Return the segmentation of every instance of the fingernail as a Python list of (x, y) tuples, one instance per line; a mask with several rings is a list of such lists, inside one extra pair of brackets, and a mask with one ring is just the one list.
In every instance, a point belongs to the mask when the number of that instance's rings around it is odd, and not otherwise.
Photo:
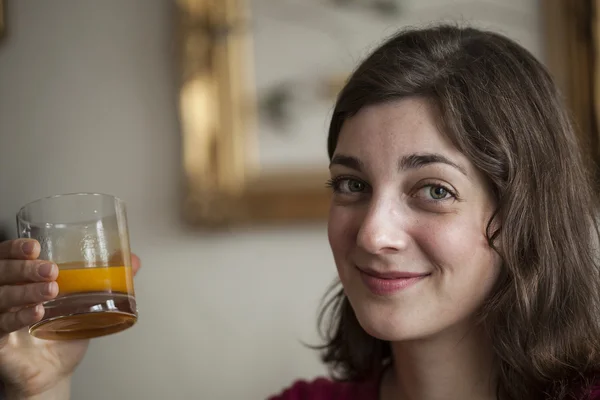
[(45, 295), (49, 295), (53, 293), (56, 285), (57, 285), (56, 282), (48, 282), (50, 283), (46, 283), (43, 289), (43, 294)]
[(54, 268), (55, 265), (51, 263), (47, 263), (40, 265), (38, 269), (38, 273), (41, 277), (45, 278), (48, 278), (52, 276)]
[(35, 242), (31, 241), (27, 241), (22, 244), (22, 250), (26, 255), (30, 255), (34, 252), (35, 248)]

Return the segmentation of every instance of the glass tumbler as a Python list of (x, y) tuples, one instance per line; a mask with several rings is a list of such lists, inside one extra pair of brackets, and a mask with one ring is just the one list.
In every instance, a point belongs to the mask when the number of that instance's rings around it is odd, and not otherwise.
[(130, 327), (137, 321), (138, 315), (134, 291), (130, 249), (125, 206), (123, 201), (110, 195), (90, 193), (75, 193), (49, 197), (34, 201), (22, 207), (17, 215), (18, 237), (36, 239), (41, 245), (40, 259), (52, 261), (58, 265), (59, 273), (57, 280), (59, 291), (58, 297), (43, 304), (45, 311), (43, 319), (30, 327), (29, 333), (37, 338), (55, 340), (88, 339), (122, 331)]

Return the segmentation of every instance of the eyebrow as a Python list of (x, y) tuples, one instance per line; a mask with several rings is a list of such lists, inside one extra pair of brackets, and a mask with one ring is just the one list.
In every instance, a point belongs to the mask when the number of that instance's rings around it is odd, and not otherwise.
[(334, 165), (338, 165), (346, 167), (361, 172), (365, 169), (363, 162), (356, 157), (338, 154), (333, 157), (330, 162), (329, 166), (330, 170)]
[[(398, 170), (418, 169), (433, 164), (440, 163), (448, 165), (456, 169), (464, 175), (468, 177), (468, 175), (465, 168), (438, 153), (415, 153), (401, 157), (398, 163)], [(329, 166), (330, 168), (335, 165), (341, 165), (359, 172), (363, 172), (365, 168), (364, 163), (359, 159), (353, 156), (338, 154), (333, 157)]]
[(452, 161), (446, 157), (438, 153), (422, 153), (418, 154), (413, 154), (402, 157), (399, 162), (399, 170), (414, 169), (422, 168), (427, 165), (438, 163), (446, 164), (458, 170), (464, 175), (468, 177), (467, 170), (460, 165)]

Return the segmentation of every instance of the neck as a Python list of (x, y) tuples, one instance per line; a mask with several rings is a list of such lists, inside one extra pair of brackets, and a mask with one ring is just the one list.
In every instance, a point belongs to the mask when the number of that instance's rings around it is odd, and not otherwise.
[(434, 337), (410, 341), (391, 343), (394, 363), (382, 381), (382, 399), (391, 400), (447, 400), (460, 399), (487, 400), (496, 398), (496, 375), (494, 369), (494, 356), (489, 340), (480, 329), (458, 329), (453, 332), (445, 332)]

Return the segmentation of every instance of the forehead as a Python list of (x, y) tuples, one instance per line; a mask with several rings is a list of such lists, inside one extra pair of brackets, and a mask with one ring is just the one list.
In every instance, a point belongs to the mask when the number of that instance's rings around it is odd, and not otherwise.
[(436, 110), (429, 100), (421, 98), (406, 98), (398, 100), (366, 107), (362, 109), (355, 115), (344, 122), (341, 130), (336, 148), (336, 153), (350, 154), (365, 158), (374, 157), (381, 158), (391, 157), (395, 159), (400, 156), (421, 152), (440, 153), (458, 160), (466, 160), (464, 156), (455, 148), (450, 140), (440, 129), (439, 118)]

